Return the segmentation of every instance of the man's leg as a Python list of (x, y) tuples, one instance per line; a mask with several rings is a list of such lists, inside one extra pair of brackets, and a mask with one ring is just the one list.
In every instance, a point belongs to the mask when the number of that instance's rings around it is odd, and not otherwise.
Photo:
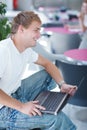
[[(65, 114), (61, 112), (56, 115), (44, 114), (41, 116), (33, 116), (31, 117), (15, 110), (5, 107), (4, 107), (1, 112), (2, 113), (3, 111), (2, 120), (5, 123), (3, 124), (7, 129), (8, 130), (30, 130), (34, 128), (41, 128), (41, 130), (76, 130), (75, 126), (73, 124)], [(1, 126), (1, 121), (0, 124)]]
[[(41, 70), (43, 71), (40, 71), (34, 74), (26, 79), (25, 78), (22, 82), (22, 85), (20, 87), (16, 92), (12, 94), (13, 97), (23, 102), (28, 102), (26, 101), (33, 100), (36, 96), (36, 95), (42, 91), (47, 90), (47, 86), (49, 90), (50, 89), (53, 87), (55, 87), (55, 83), (49, 75), (45, 70)], [(5, 127), (5, 124), (7, 127), (8, 122), (6, 125), (7, 120), (8, 121), (11, 116), (12, 118), (11, 114), (12, 115), (16, 114), (14, 113), (15, 111), (9, 108), (5, 107), (1, 109), (0, 112), (0, 125), (3, 127)]]
[[(9, 121), (11, 122), (8, 123), (7, 121), (8, 129), (6, 130), (30, 130), (34, 128), (40, 128), (42, 130), (76, 130), (75, 126), (73, 124), (65, 114), (61, 112), (56, 115), (44, 114), (41, 116), (35, 116), (29, 117), (29, 116), (16, 111), (14, 111), (12, 116), (12, 114), (11, 113), (11, 117)], [(15, 117), (14, 115), (15, 112)]]
[(20, 99), (22, 101), (23, 99), (24, 102), (29, 101), (34, 99), (38, 94), (39, 93), (45, 90), (50, 90), (56, 87), (56, 83), (55, 82), (45, 70), (42, 70), (38, 72), (23, 80), (21, 86), (12, 96), (16, 98), (16, 99)]

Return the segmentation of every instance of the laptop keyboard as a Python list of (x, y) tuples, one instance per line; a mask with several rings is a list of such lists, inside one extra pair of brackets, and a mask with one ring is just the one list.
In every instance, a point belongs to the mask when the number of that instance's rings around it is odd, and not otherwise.
[(54, 111), (57, 107), (59, 103), (62, 99), (64, 95), (65, 94), (60, 94), (60, 95), (57, 93), (53, 93), (49, 94), (47, 98), (42, 105), (46, 107), (46, 110), (49, 110)]
[(44, 91), (46, 92), (41, 92), (35, 99), (35, 100), (39, 100), (39, 104), (45, 107), (47, 109), (45, 110), (41, 110), (41, 112), (46, 113), (55, 114), (56, 115), (61, 109), (62, 111), (62, 109), (66, 104), (69, 99), (70, 95), (68, 94), (63, 93), (59, 92), (55, 92), (51, 91), (53, 92), (49, 91)]

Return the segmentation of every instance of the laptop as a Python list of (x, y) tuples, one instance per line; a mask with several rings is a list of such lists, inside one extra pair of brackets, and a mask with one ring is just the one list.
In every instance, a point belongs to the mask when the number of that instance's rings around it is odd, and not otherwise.
[(41, 110), (42, 113), (45, 113), (57, 115), (59, 111), (61, 111), (66, 104), (70, 97), (70, 95), (66, 93), (59, 92), (49, 91), (44, 91), (40, 93), (34, 100), (39, 100), (39, 104), (45, 107), (46, 109), (45, 110)]

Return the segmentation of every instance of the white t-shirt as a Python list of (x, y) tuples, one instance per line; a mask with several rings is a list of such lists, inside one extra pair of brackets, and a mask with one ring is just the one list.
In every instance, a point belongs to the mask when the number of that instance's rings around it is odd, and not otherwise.
[[(13, 43), (14, 42), (10, 39), (12, 38), (7, 38), (9, 39), (3, 40), (0, 42), (0, 89), (1, 89), (9, 95), (10, 95), (16, 91), (21, 84), (21, 78), (24, 71), (26, 67), (27, 63), (29, 63), (29, 64), (33, 62), (37, 61), (38, 57), (38, 54), (35, 52), (30, 48), (26, 49), (24, 52), (20, 53), (17, 49)], [(0, 107), (2, 106), (1, 104)]]

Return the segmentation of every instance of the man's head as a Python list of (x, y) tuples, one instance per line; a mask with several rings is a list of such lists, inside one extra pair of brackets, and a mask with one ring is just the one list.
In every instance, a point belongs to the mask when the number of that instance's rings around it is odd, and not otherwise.
[(33, 22), (35, 21), (40, 23), (41, 25), (41, 21), (37, 14), (33, 13), (35, 12), (29, 11), (26, 11), (19, 13), (13, 20), (12, 24), (12, 28), (11, 33), (14, 34), (17, 32), (19, 25), (21, 25), (25, 28), (27, 29), (32, 23)]
[(32, 47), (36, 45), (36, 42), (40, 37), (41, 21), (38, 15), (31, 11), (25, 11), (20, 13), (13, 19), (12, 26), (11, 37), (14, 42), (14, 43), (19, 50), (22, 51), (29, 47)]

